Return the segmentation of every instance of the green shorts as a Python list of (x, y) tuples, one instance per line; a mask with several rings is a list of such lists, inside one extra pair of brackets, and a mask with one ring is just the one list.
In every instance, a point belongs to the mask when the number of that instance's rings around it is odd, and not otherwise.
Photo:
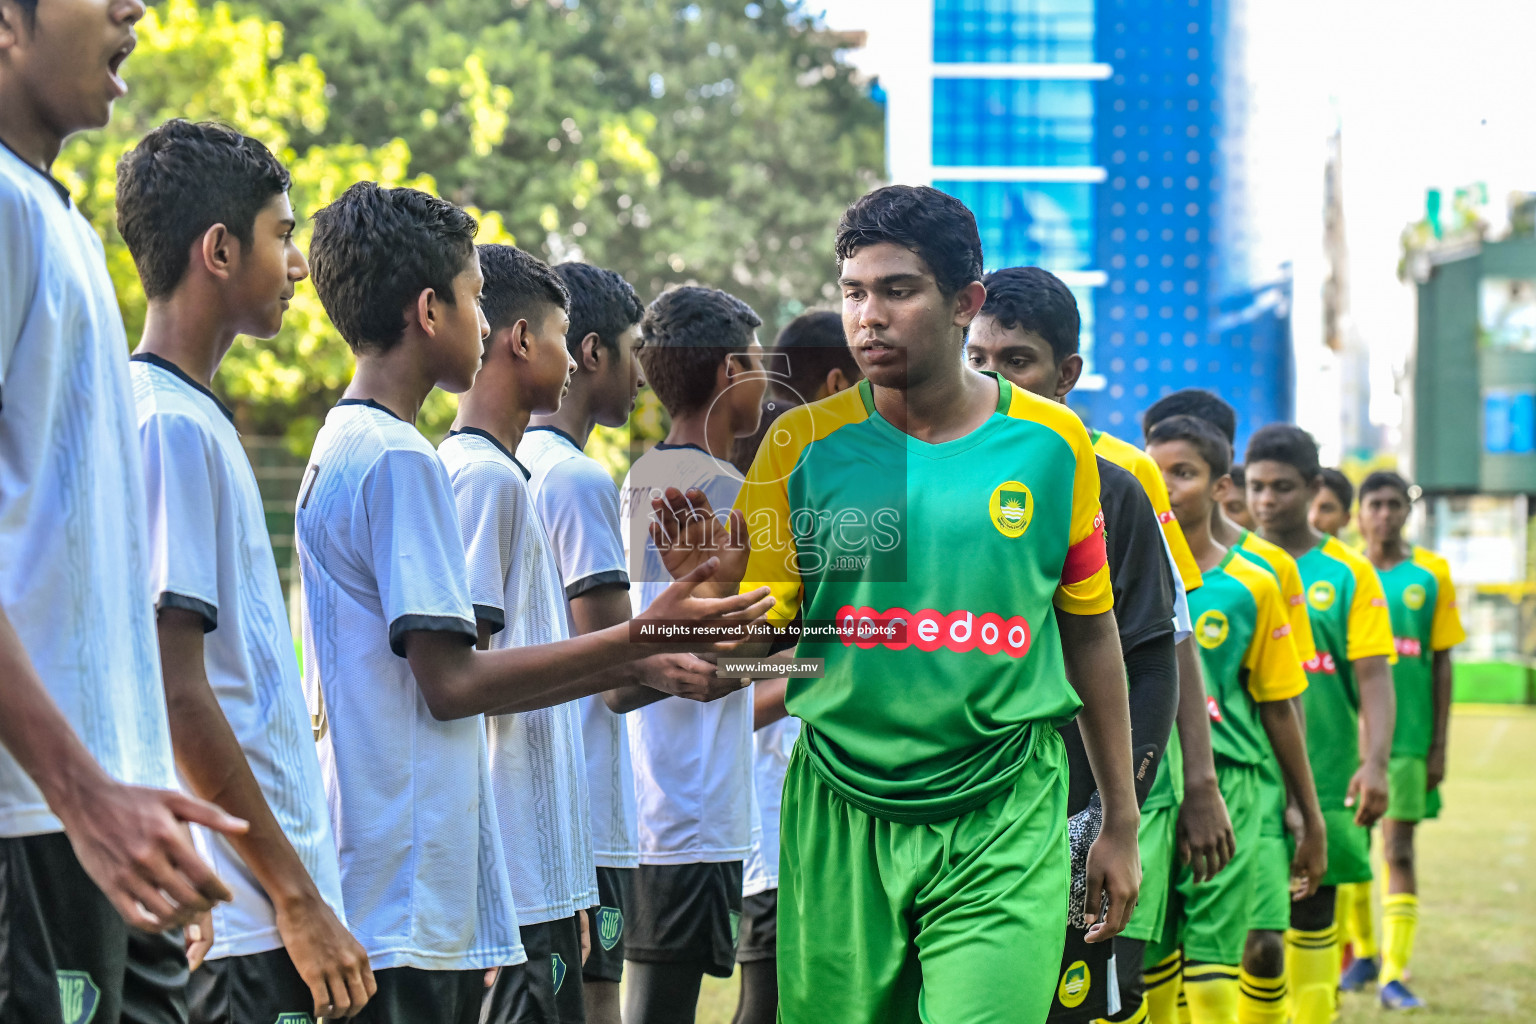
[(1218, 783), (1234, 828), (1235, 857), (1212, 879), (1196, 884), (1188, 867), (1181, 867), (1177, 888), (1182, 903), (1180, 928), (1185, 960), (1236, 966), (1240, 965), (1252, 917), (1263, 814), (1260, 767), (1217, 762)]
[(877, 818), (847, 802), (821, 779), (798, 744), (788, 766), (783, 790), (778, 923), (780, 1024), (916, 1024), (921, 1021), (991, 1024), (1045, 1019), (1057, 987), (1066, 931), (1070, 866), (1066, 834), (1067, 772), (1064, 744), (1054, 728), (1039, 727), (1027, 761), (1014, 785), (981, 807), (948, 821), (908, 825)]
[(1427, 760), (1409, 756), (1393, 757), (1389, 760), (1389, 805), (1384, 817), (1395, 821), (1413, 822), (1437, 818), (1441, 808), (1440, 789), (1430, 791), (1427, 787)]
[(1369, 830), (1354, 823), (1355, 813), (1353, 807), (1323, 811), (1327, 834), (1327, 870), (1320, 884), (1330, 886), (1372, 881), (1373, 875), (1369, 854), (1370, 846)]
[(1178, 805), (1142, 811), (1138, 835), (1142, 872), (1142, 882), (1138, 903), (1129, 922), (1122, 935), (1129, 939), (1151, 942), (1161, 935), (1167, 910), (1169, 894), (1175, 879), (1174, 875)]
[(1293, 845), (1284, 828), (1284, 808), (1285, 800), (1283, 786), (1277, 784), (1271, 772), (1266, 771), (1260, 781), (1261, 827), (1254, 871), (1254, 897), (1249, 928), (1256, 930), (1284, 931), (1289, 928), (1291, 906), (1290, 887), (1290, 868), (1293, 856)]

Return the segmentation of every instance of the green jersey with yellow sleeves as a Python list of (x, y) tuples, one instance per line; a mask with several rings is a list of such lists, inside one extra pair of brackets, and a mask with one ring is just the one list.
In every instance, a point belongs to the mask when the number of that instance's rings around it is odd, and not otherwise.
[(1434, 709), (1432, 695), (1434, 653), (1450, 649), (1466, 639), (1458, 611), (1448, 562), (1425, 548), (1414, 546), (1410, 558), (1387, 570), (1378, 572), (1387, 600), (1397, 657), (1393, 672), (1397, 709), (1392, 748), (1393, 757), (1427, 757), (1432, 739)]
[(1308, 750), (1320, 803), (1324, 811), (1343, 809), (1350, 780), (1359, 766), (1358, 687), (1352, 663), (1371, 656), (1394, 657), (1390, 617), (1381, 583), (1369, 560), (1330, 535), (1296, 560), (1305, 590), (1317, 655), (1305, 664), (1309, 685), (1304, 695)]
[(1066, 678), (1056, 612), (1095, 615), (1112, 609), (1096, 459), (1086, 429), (1072, 411), (994, 378), (998, 401), (989, 419), (963, 437), (934, 445), (908, 435), (878, 414), (869, 382), (783, 414), (760, 450), (738, 497), (752, 545), (743, 588), (769, 584), (778, 602), (768, 616), (773, 625), (788, 626), (798, 613), (806, 629), (834, 622), (836, 637), (798, 645), (800, 655), (824, 658), (824, 677), (789, 680), (787, 710), (804, 721), (800, 744), (814, 770), (838, 795), (874, 816), (895, 822), (924, 823), (954, 818), (983, 804), (1012, 785), (1029, 757), (1036, 734), (1073, 718), (1081, 704)]
[(1273, 757), (1257, 710), (1260, 703), (1287, 700), (1307, 690), (1307, 681), (1292, 638), (1292, 629), (1278, 585), (1271, 576), (1230, 549), (1214, 569), (1203, 572), (1204, 585), (1188, 598), (1205, 678), (1213, 751), (1218, 763), (1260, 766)]

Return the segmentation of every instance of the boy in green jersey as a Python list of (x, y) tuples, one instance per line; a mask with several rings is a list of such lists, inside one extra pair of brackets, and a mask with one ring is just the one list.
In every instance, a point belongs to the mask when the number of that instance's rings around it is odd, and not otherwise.
[[(1392, 671), (1398, 704), (1389, 766), (1390, 796), (1382, 827), (1388, 873), (1384, 909), (1380, 1000), (1387, 1009), (1417, 1008), (1423, 1004), (1403, 984), (1403, 974), (1412, 950), (1419, 912), (1413, 841), (1417, 822), (1438, 816), (1440, 805), (1439, 785), (1444, 777), (1452, 678), (1450, 649), (1465, 639), (1446, 560), (1405, 540), (1402, 533), (1413, 502), (1407, 481), (1394, 472), (1375, 472), (1360, 487), (1360, 526), (1367, 543), (1367, 554), (1378, 573), (1386, 593), (1398, 659)], [(1361, 958), (1357, 973), (1374, 975), (1377, 964)]]
[(1352, 516), (1355, 491), (1354, 486), (1343, 472), (1335, 468), (1325, 467), (1321, 470), (1321, 485), (1309, 511), (1309, 521), (1316, 531), (1338, 537), (1348, 525)]
[[(1173, 506), (1206, 582), (1189, 600), (1209, 691), (1209, 711), (1217, 772), (1236, 834), (1236, 856), (1226, 870), (1212, 881), (1196, 882), (1186, 870), (1177, 880), (1179, 915), (1169, 932), (1183, 946), (1185, 987), (1195, 1024), (1233, 1024), (1284, 1019), (1279, 991), (1257, 991), (1267, 979), (1240, 976), (1260, 890), (1269, 886), (1304, 898), (1316, 890), (1326, 863), (1325, 827), (1316, 797), (1300, 721), (1292, 702), (1307, 686), (1278, 584), (1268, 572), (1213, 538), (1210, 526), (1230, 458), (1230, 445), (1213, 425), (1191, 416), (1175, 416), (1159, 422), (1149, 433), (1148, 451), (1165, 474)], [(1267, 812), (1264, 768), (1274, 761), (1298, 801), (1305, 826), (1285, 879), (1266, 875), (1261, 838)]]
[(1328, 834), (1328, 872), (1316, 895), (1293, 906), (1288, 970), (1296, 1024), (1323, 1024), (1333, 1015), (1337, 980), (1336, 885), (1371, 880), (1368, 828), (1387, 810), (1387, 763), (1392, 740), (1394, 705), (1390, 665), (1395, 656), (1385, 596), (1371, 563), (1336, 539), (1318, 533), (1308, 522), (1308, 511), (1322, 482), (1316, 443), (1308, 433), (1289, 424), (1271, 424), (1253, 434), (1246, 457), (1247, 496), (1263, 536), (1296, 558), (1305, 587), (1317, 655), (1306, 665), (1309, 683), (1304, 699), (1309, 754)]
[[(1072, 412), (963, 365), (965, 332), (984, 302), (980, 243), (973, 216), (958, 201), (928, 187), (890, 186), (866, 195), (847, 210), (837, 231), (844, 332), (865, 379), (854, 388), (784, 413), (759, 453), (738, 499), (753, 544), (745, 579), (768, 582), (782, 603), (770, 620), (786, 631), (798, 611), (806, 630), (832, 629), (799, 651), (824, 659), (821, 677), (790, 677), (786, 707), (804, 723), (783, 786), (779, 911), (780, 1022), (983, 1024), (1043, 1020), (1056, 990), (1069, 900), (1065, 755), (1057, 726), (1077, 715), (1102, 800), (1104, 828), (1088, 853), (1084, 897), (1089, 941), (1106, 941), (1122, 928), (1135, 901), (1140, 876), (1127, 702), (1103, 538), (1097, 468), (1086, 430)], [(690, 514), (684, 496), (672, 491), (657, 506), (659, 532), (675, 562), (719, 522)]]

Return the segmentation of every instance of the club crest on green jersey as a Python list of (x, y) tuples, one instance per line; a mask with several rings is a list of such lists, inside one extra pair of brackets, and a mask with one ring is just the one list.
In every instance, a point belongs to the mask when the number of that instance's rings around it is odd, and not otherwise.
[(610, 951), (614, 948), (622, 934), (623, 926), (623, 918), (621, 910), (615, 907), (600, 906), (597, 913), (598, 939), (601, 948), (606, 951)]
[(1406, 587), (1403, 592), (1403, 601), (1408, 609), (1416, 611), (1422, 608), (1427, 598), (1427, 592), (1423, 586), (1415, 583)]
[(1033, 516), (1033, 497), (1028, 487), (1020, 482), (1010, 480), (998, 485), (991, 494), (989, 501), (989, 514), (996, 529), (1006, 537), (1015, 538), (1022, 536), (1027, 531)]
[(74, 970), (56, 970), (56, 974), (63, 1024), (88, 1024), (95, 1017), (100, 999), (100, 991), (88, 972)]
[(1319, 611), (1326, 611), (1333, 606), (1336, 596), (1336, 590), (1332, 583), (1325, 580), (1320, 580), (1313, 583), (1307, 590), (1307, 599), (1312, 608)]
[(1091, 973), (1085, 961), (1079, 960), (1074, 962), (1063, 972), (1058, 987), (1057, 997), (1062, 1006), (1069, 1009), (1079, 1006), (1086, 998), (1091, 987)]
[(559, 992), (567, 974), (568, 968), (562, 956), (555, 952), (551, 957), (553, 988), (555, 994)]
[(1205, 649), (1215, 649), (1225, 642), (1229, 634), (1229, 622), (1224, 613), (1216, 609), (1209, 609), (1200, 615), (1196, 622), (1194, 631), (1197, 642)]
[(285, 1012), (278, 1016), (273, 1024), (313, 1024), (313, 1019), (310, 1014), (303, 1012)]

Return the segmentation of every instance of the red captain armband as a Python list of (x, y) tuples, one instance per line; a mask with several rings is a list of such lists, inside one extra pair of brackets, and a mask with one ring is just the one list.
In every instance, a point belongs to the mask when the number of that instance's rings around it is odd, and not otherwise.
[(1061, 582), (1066, 585), (1080, 583), (1090, 578), (1108, 563), (1104, 535), (1104, 520), (1102, 509), (1095, 518), (1090, 534), (1070, 547), (1065, 558), (1061, 575)]

